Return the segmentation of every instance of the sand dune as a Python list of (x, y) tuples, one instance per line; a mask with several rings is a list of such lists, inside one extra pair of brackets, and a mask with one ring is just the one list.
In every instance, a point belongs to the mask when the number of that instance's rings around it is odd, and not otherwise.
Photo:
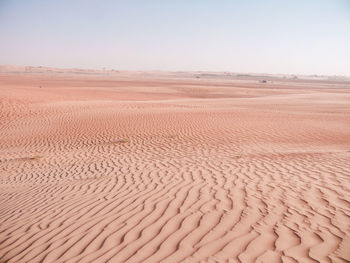
[(350, 262), (350, 85), (345, 82), (299, 81), (295, 82), (279, 79), (260, 84), (256, 79), (212, 79), (180, 78), (174, 73), (165, 76), (132, 74), (116, 75), (43, 74), (1, 73), (0, 81), (0, 262)]

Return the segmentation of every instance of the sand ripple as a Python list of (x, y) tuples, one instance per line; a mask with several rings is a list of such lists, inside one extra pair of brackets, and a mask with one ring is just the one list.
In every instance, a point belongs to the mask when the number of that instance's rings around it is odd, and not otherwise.
[[(224, 98), (210, 97), (210, 92), (216, 92), (216, 88), (204, 83), (207, 98), (200, 98), (201, 86), (191, 90), (191, 96), (184, 95), (185, 88), (178, 89), (168, 97), (164, 96), (173, 85), (162, 84), (164, 91), (158, 88), (143, 101), (134, 101), (110, 99), (111, 90), (104, 90), (104, 99), (85, 98), (84, 88), (64, 95), (59, 87), (38, 90), (29, 85), (24, 79), (22, 84), (25, 90), (13, 84), (0, 87), (4, 91), (0, 105), (0, 262), (328, 262), (350, 262), (350, 121), (349, 92), (341, 94), (336, 88), (319, 89), (317, 85), (306, 90), (289, 83), (288, 92), (281, 88), (281, 94), (272, 94), (276, 90), (270, 90), (263, 96), (256, 84), (248, 90), (257, 89), (257, 96), (250, 98), (233, 98), (232, 87), (221, 88), (226, 92)], [(18, 98), (26, 91), (27, 98)]]

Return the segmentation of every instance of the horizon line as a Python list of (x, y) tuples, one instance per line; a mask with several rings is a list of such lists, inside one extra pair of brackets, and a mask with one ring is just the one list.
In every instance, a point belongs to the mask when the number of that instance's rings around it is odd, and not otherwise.
[[(7, 67), (19, 67), (24, 69), (28, 67), (31, 68), (42, 68), (53, 69), (68, 70), (99, 71), (103, 72), (104, 71), (114, 71), (145, 72), (159, 72), (182, 73), (192, 73), (199, 72), (206, 73), (208, 72), (212, 73), (233, 74), (242, 74), (257, 75), (255, 74), (274, 76), (295, 76), (316, 77), (337, 77), (350, 78), (350, 75), (338, 74), (330, 74), (308, 73), (279, 73), (263, 72), (243, 71), (239, 71), (221, 70), (223, 71), (215, 70), (187, 70), (179, 69), (175, 70), (157, 69), (121, 69), (104, 66), (100, 68), (92, 67), (75, 67), (53, 66), (38, 66), (18, 64), (0, 64), (0, 68)], [(10, 71), (6, 73), (11, 73)]]

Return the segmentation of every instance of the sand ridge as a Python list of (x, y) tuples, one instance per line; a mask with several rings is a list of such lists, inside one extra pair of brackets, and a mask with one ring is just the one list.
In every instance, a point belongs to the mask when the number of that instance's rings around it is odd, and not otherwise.
[(0, 81), (0, 262), (350, 262), (350, 87), (346, 82), (342, 84), (322, 81), (291, 82), (280, 80), (261, 84), (255, 80), (199, 79), (183, 78), (173, 75), (146, 77), (130, 73), (125, 76), (66, 74), (45, 74), (1, 73)]

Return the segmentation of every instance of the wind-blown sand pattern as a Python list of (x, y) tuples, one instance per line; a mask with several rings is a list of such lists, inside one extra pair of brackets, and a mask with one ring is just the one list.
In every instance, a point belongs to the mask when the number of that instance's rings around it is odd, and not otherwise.
[(350, 82), (275, 79), (266, 83), (260, 83), (255, 79), (215, 79), (173, 75), (122, 74), (34, 73), (1, 73), (0, 81), (0, 262), (350, 262)]

